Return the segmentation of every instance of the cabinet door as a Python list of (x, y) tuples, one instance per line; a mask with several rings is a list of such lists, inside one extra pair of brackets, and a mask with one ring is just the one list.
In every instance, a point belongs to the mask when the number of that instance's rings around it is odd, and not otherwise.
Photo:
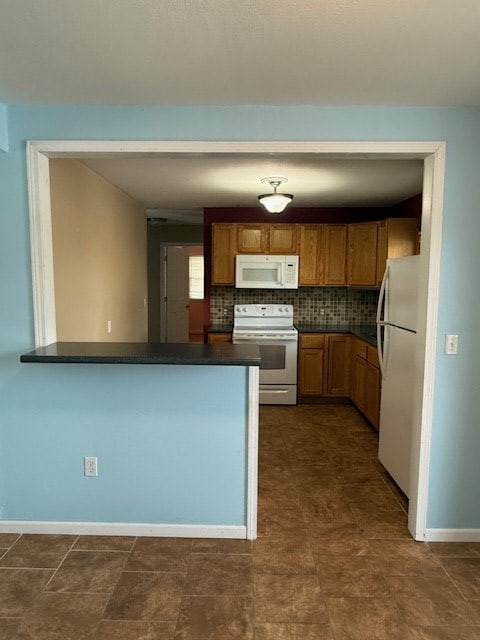
[(323, 254), (324, 270), (324, 284), (334, 286), (346, 284), (346, 259), (347, 237), (347, 225), (332, 225), (328, 224), (324, 226), (324, 250)]
[(221, 343), (228, 343), (232, 342), (232, 334), (230, 333), (208, 333), (208, 343), (210, 344)]
[(299, 285), (308, 286), (322, 285), (324, 283), (322, 254), (323, 246), (323, 229), (324, 225), (318, 225), (310, 224), (308, 225), (299, 225)]
[(327, 349), (326, 386), (326, 395), (337, 396), (349, 396), (349, 362), (350, 348), (349, 350), (350, 341), (349, 336), (342, 334), (340, 335), (328, 335), (326, 345)]
[(381, 284), (386, 265), (387, 258), (397, 258), (416, 254), (418, 250), (418, 243), (417, 222), (415, 218), (391, 218), (378, 223), (378, 230), (377, 257), (377, 283)]
[(234, 284), (234, 264), (236, 249), (236, 225), (227, 223), (212, 223), (212, 284), (217, 285), (230, 285)]
[(271, 254), (296, 254), (298, 250), (297, 235), (297, 225), (293, 224), (270, 224), (268, 227), (268, 232), (269, 236), (268, 241), (268, 252)]
[(365, 369), (365, 398), (364, 411), (365, 415), (375, 428), (378, 430), (379, 420), (380, 398), (380, 373), (379, 369), (367, 361)]
[(318, 396), (323, 394), (323, 381), (324, 359), (324, 349), (318, 348), (300, 349), (299, 378), (299, 395), (303, 396), (312, 395)]
[(267, 249), (268, 235), (267, 225), (263, 224), (237, 224), (237, 253), (256, 254), (266, 253)]
[(352, 362), (353, 370), (352, 383), (351, 398), (352, 400), (362, 412), (364, 412), (365, 406), (365, 396), (366, 374), (366, 361), (357, 355), (354, 358)]
[(377, 261), (377, 222), (373, 223), (362, 223), (349, 225), (348, 230), (347, 276), (348, 284), (353, 285), (370, 285), (374, 286), (376, 283)]

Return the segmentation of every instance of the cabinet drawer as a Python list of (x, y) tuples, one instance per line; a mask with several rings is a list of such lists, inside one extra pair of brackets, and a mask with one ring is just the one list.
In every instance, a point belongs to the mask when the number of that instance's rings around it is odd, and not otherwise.
[(300, 348), (324, 348), (325, 337), (323, 334), (300, 334)]
[(373, 347), (374, 346), (367, 345), (367, 356), (366, 358), (369, 363), (378, 368), (379, 368), (379, 366), (378, 353), (377, 348)]
[(358, 356), (364, 359), (367, 359), (367, 347), (368, 347), (367, 343), (363, 342), (363, 341), (356, 338), (355, 338), (353, 342), (352, 351), (354, 352), (352, 353), (353, 357)]

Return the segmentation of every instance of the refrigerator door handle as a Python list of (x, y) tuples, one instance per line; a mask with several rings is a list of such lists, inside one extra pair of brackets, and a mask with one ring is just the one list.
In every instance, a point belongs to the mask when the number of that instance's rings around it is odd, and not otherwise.
[(389, 323), (382, 319), (382, 308), (384, 308), (384, 303), (386, 294), (388, 275), (389, 268), (387, 264), (382, 281), (378, 301), (376, 318), (377, 330), (377, 345), (379, 365), (382, 379), (385, 377), (383, 348), (382, 344), (381, 327)]

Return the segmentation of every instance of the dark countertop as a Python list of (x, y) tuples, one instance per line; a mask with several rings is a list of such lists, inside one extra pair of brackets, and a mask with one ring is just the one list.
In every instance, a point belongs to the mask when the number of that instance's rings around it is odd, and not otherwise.
[(210, 333), (231, 333), (233, 330), (233, 325), (234, 324), (231, 323), (227, 324), (211, 324), (208, 329), (209, 334)]
[(377, 333), (375, 325), (346, 325), (324, 324), (318, 324), (300, 323), (295, 325), (299, 332), (300, 333), (349, 333), (377, 347)]
[(120, 343), (58, 342), (34, 350), (21, 356), (20, 361), (26, 363), (73, 363), (116, 364), (147, 364), (192, 365), (260, 366), (260, 353), (257, 345), (235, 345), (230, 343), (212, 344), (195, 343), (189, 344), (161, 343)]
[[(377, 333), (375, 325), (346, 325), (311, 323), (295, 323), (295, 327), (298, 329), (299, 333), (348, 333), (366, 341), (376, 347), (377, 345)], [(233, 324), (211, 324), (208, 329), (208, 333), (231, 333), (233, 330)]]

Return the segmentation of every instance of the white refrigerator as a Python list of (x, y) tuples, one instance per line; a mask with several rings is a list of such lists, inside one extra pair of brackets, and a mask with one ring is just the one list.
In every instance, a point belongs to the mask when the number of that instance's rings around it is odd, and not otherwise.
[(389, 259), (380, 291), (377, 313), (377, 323), (379, 358), (382, 377), (379, 434), (379, 460), (405, 494), (409, 497), (411, 443), (412, 437), (416, 350), (417, 335), (418, 277), (420, 256), (409, 256), (404, 258)]

